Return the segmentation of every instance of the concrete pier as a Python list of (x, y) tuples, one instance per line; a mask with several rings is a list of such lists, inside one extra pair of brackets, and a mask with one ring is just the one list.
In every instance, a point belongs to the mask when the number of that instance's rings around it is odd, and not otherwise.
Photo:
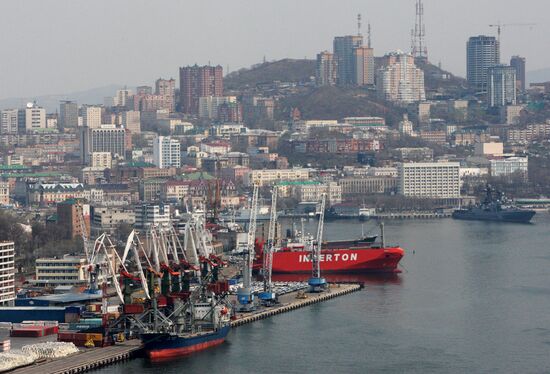
[(273, 316), (324, 301), (360, 290), (363, 286), (359, 284), (331, 284), (328, 291), (321, 293), (305, 293), (306, 299), (296, 299), (297, 292), (293, 292), (287, 295), (281, 296), (281, 304), (273, 307), (265, 308), (249, 313), (237, 313), (237, 319), (231, 322), (232, 327), (236, 327)]

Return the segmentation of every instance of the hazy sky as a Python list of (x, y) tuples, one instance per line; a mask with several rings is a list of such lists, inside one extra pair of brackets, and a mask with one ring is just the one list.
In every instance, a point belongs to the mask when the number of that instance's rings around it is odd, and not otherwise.
[[(113, 83), (124, 85), (153, 84), (157, 77), (177, 77), (179, 66), (190, 64), (220, 64), (231, 71), (261, 61), (265, 55), (268, 60), (285, 58), (313, 58), (318, 51), (332, 48), (332, 36), (356, 33), (356, 14), (361, 13), (365, 24), (370, 19), (376, 56), (395, 49), (410, 50), (410, 30), (414, 23), (414, 0), (98, 0), (0, 0), (0, 34), (2, 38), (0, 57), (0, 98), (65, 93), (102, 86)], [(527, 57), (528, 71), (550, 66), (550, 0), (424, 0), (426, 29), (430, 60), (435, 63), (441, 61), (444, 68), (461, 75), (465, 73), (465, 42), (470, 35), (497, 33), (486, 25), (500, 21), (504, 23), (537, 22), (537, 27), (507, 27), (502, 30), (502, 60), (507, 60), (512, 53)]]

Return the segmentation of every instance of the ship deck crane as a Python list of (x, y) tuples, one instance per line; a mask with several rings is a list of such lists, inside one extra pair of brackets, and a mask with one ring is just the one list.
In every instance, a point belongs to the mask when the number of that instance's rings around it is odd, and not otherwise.
[(275, 242), (275, 236), (277, 217), (277, 205), (278, 189), (276, 185), (272, 192), (272, 200), (268, 233), (268, 238), (263, 255), (263, 264), (264, 286), (263, 292), (259, 294), (259, 298), (266, 303), (271, 303), (276, 301), (276, 295), (273, 291), (272, 274), (273, 254)]
[(255, 254), (256, 215), (257, 217), (259, 187), (257, 183), (254, 183), (253, 192), (251, 204), (251, 208), (247, 239), (247, 250), (245, 254), (245, 260), (243, 263), (243, 286), (237, 290), (237, 298), (240, 305), (240, 310), (247, 312), (255, 309), (254, 300), (254, 295), (251, 288), (253, 263)]
[(325, 210), (326, 202), (326, 194), (322, 193), (321, 202), (320, 213), (317, 232), (316, 245), (310, 237), (309, 242), (309, 247), (311, 251), (312, 271), (312, 276), (309, 280), (308, 283), (310, 287), (310, 292), (320, 292), (326, 289), (326, 281), (321, 275), (320, 265), (320, 261), (322, 242), (324, 223)]

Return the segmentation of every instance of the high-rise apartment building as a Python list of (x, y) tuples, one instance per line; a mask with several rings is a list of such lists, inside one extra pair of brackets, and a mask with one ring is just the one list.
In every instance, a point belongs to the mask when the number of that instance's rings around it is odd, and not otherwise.
[(82, 119), (82, 123), (83, 127), (93, 128), (97, 128), (101, 127), (102, 123), (102, 108), (99, 106), (83, 106), (81, 110)]
[(376, 83), (378, 95), (382, 99), (402, 104), (416, 102), (425, 100), (425, 94), (424, 73), (421, 69), (416, 67), (414, 56), (401, 52), (394, 52), (385, 56), (384, 66), (377, 71), (377, 78)]
[(113, 101), (114, 106), (125, 107), (126, 107), (128, 102), (128, 98), (132, 96), (133, 94), (131, 90), (124, 88), (125, 89), (118, 90), (116, 91), (116, 95), (114, 96)]
[(58, 126), (60, 129), (67, 128), (74, 128), (78, 127), (78, 104), (73, 101), (61, 101), (60, 105), (60, 109), (58, 121)]
[(198, 114), (199, 108), (199, 98), (210, 96), (223, 96), (223, 68), (220, 66), (201, 66), (195, 65), (180, 68), (180, 91), (182, 111), (188, 114)]
[(354, 68), (354, 83), (359, 86), (374, 85), (375, 81), (375, 65), (374, 52), (372, 48), (362, 46), (354, 48), (353, 52)]
[(0, 135), (11, 134), (17, 134), (18, 130), (18, 118), (19, 118), (17, 109), (5, 109), (0, 112)]
[(460, 164), (456, 162), (442, 162), (440, 163), (401, 163), (398, 168), (398, 179), (399, 177), (398, 187), (399, 193), (407, 197), (430, 198), (460, 198)]
[(179, 167), (181, 166), (181, 158), (180, 145), (179, 141), (170, 137), (166, 136), (157, 136), (153, 142), (153, 160), (155, 165), (160, 168)]
[(0, 242), (0, 306), (13, 306), (15, 298), (15, 263), (14, 259), (15, 255), (15, 249), (14, 242)]
[(155, 83), (155, 94), (161, 96), (165, 97), (167, 102), (171, 103), (168, 108), (171, 113), (175, 111), (175, 79), (158, 79)]
[(498, 65), (488, 69), (488, 76), (487, 95), (488, 107), (493, 108), (498, 108), (510, 105), (514, 105), (517, 103), (516, 96), (516, 70), (513, 66)]
[(46, 128), (46, 113), (45, 109), (38, 106), (32, 103), (28, 103), (25, 109), (20, 109), (18, 112), (18, 122), (19, 132), (21, 133), (38, 131), (42, 130)]
[(115, 125), (102, 125), (98, 128), (82, 127), (80, 134), (80, 141), (81, 161), (85, 164), (90, 164), (92, 155), (95, 152), (110, 152), (113, 159), (124, 159), (125, 155), (127, 136), (127, 131), (122, 127), (118, 127)]
[(516, 71), (516, 88), (521, 92), (525, 91), (526, 85), (526, 58), (518, 56), (513, 56), (510, 61), (510, 66), (514, 67)]
[(334, 37), (333, 48), (334, 56), (337, 63), (337, 83), (340, 85), (349, 85), (355, 83), (354, 68), (355, 63), (354, 58), (354, 48), (361, 47), (363, 44), (363, 39), (362, 35), (347, 35), (349, 36)]
[(316, 67), (316, 82), (317, 86), (334, 86), (337, 82), (337, 63), (333, 53), (326, 51), (324, 51), (317, 54)]
[(130, 110), (129, 111), (125, 111), (120, 114), (120, 123), (123, 127), (127, 129), (133, 134), (138, 134), (141, 132), (140, 121), (140, 111)]
[(206, 97), (199, 97), (199, 110), (198, 112), (199, 118), (205, 118), (214, 119), (218, 117), (218, 107), (223, 104), (232, 103), (237, 103), (237, 96), (222, 96), (220, 97), (208, 96)]
[(467, 77), (468, 83), (479, 90), (486, 91), (488, 82), (487, 79), (488, 69), (500, 63), (500, 47), (499, 42), (494, 36), (482, 36), (470, 37), (467, 43)]

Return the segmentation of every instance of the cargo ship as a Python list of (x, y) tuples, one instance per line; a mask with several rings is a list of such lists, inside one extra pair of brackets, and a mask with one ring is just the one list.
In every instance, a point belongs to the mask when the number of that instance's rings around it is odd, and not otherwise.
[(146, 356), (153, 361), (167, 360), (195, 353), (223, 343), (230, 330), (230, 316), (229, 309), (223, 304), (221, 299), (215, 297), (207, 302), (188, 303), (183, 308), (175, 308), (172, 314), (176, 315), (172, 318), (173, 324), (166, 329), (154, 329), (150, 331), (141, 331), (140, 336)]
[(453, 212), (452, 216), (454, 219), (465, 220), (471, 220), (518, 223), (529, 223), (536, 213), (534, 210), (520, 209), (513, 205), (505, 198), (504, 194), (498, 191), (494, 192), (490, 185), (487, 185), (486, 190), (486, 195), (483, 201), (479, 204), (463, 209), (458, 209)]
[[(399, 273), (398, 265), (404, 254), (404, 250), (398, 246), (386, 246), (382, 233), (380, 242), (376, 242), (376, 236), (365, 237), (356, 240), (334, 241), (323, 242), (321, 249), (320, 262), (321, 271), (325, 273)], [(276, 249), (273, 254), (272, 273), (310, 273), (312, 269), (311, 252), (300, 239), (288, 241), (280, 248)], [(261, 266), (263, 259), (263, 249), (260, 249), (260, 255), (257, 264)]]
[(158, 360), (169, 359), (187, 355), (218, 345), (223, 343), (231, 327), (228, 324), (212, 331), (200, 332), (193, 334), (149, 333), (142, 333), (141, 337), (147, 357), (152, 360)]

